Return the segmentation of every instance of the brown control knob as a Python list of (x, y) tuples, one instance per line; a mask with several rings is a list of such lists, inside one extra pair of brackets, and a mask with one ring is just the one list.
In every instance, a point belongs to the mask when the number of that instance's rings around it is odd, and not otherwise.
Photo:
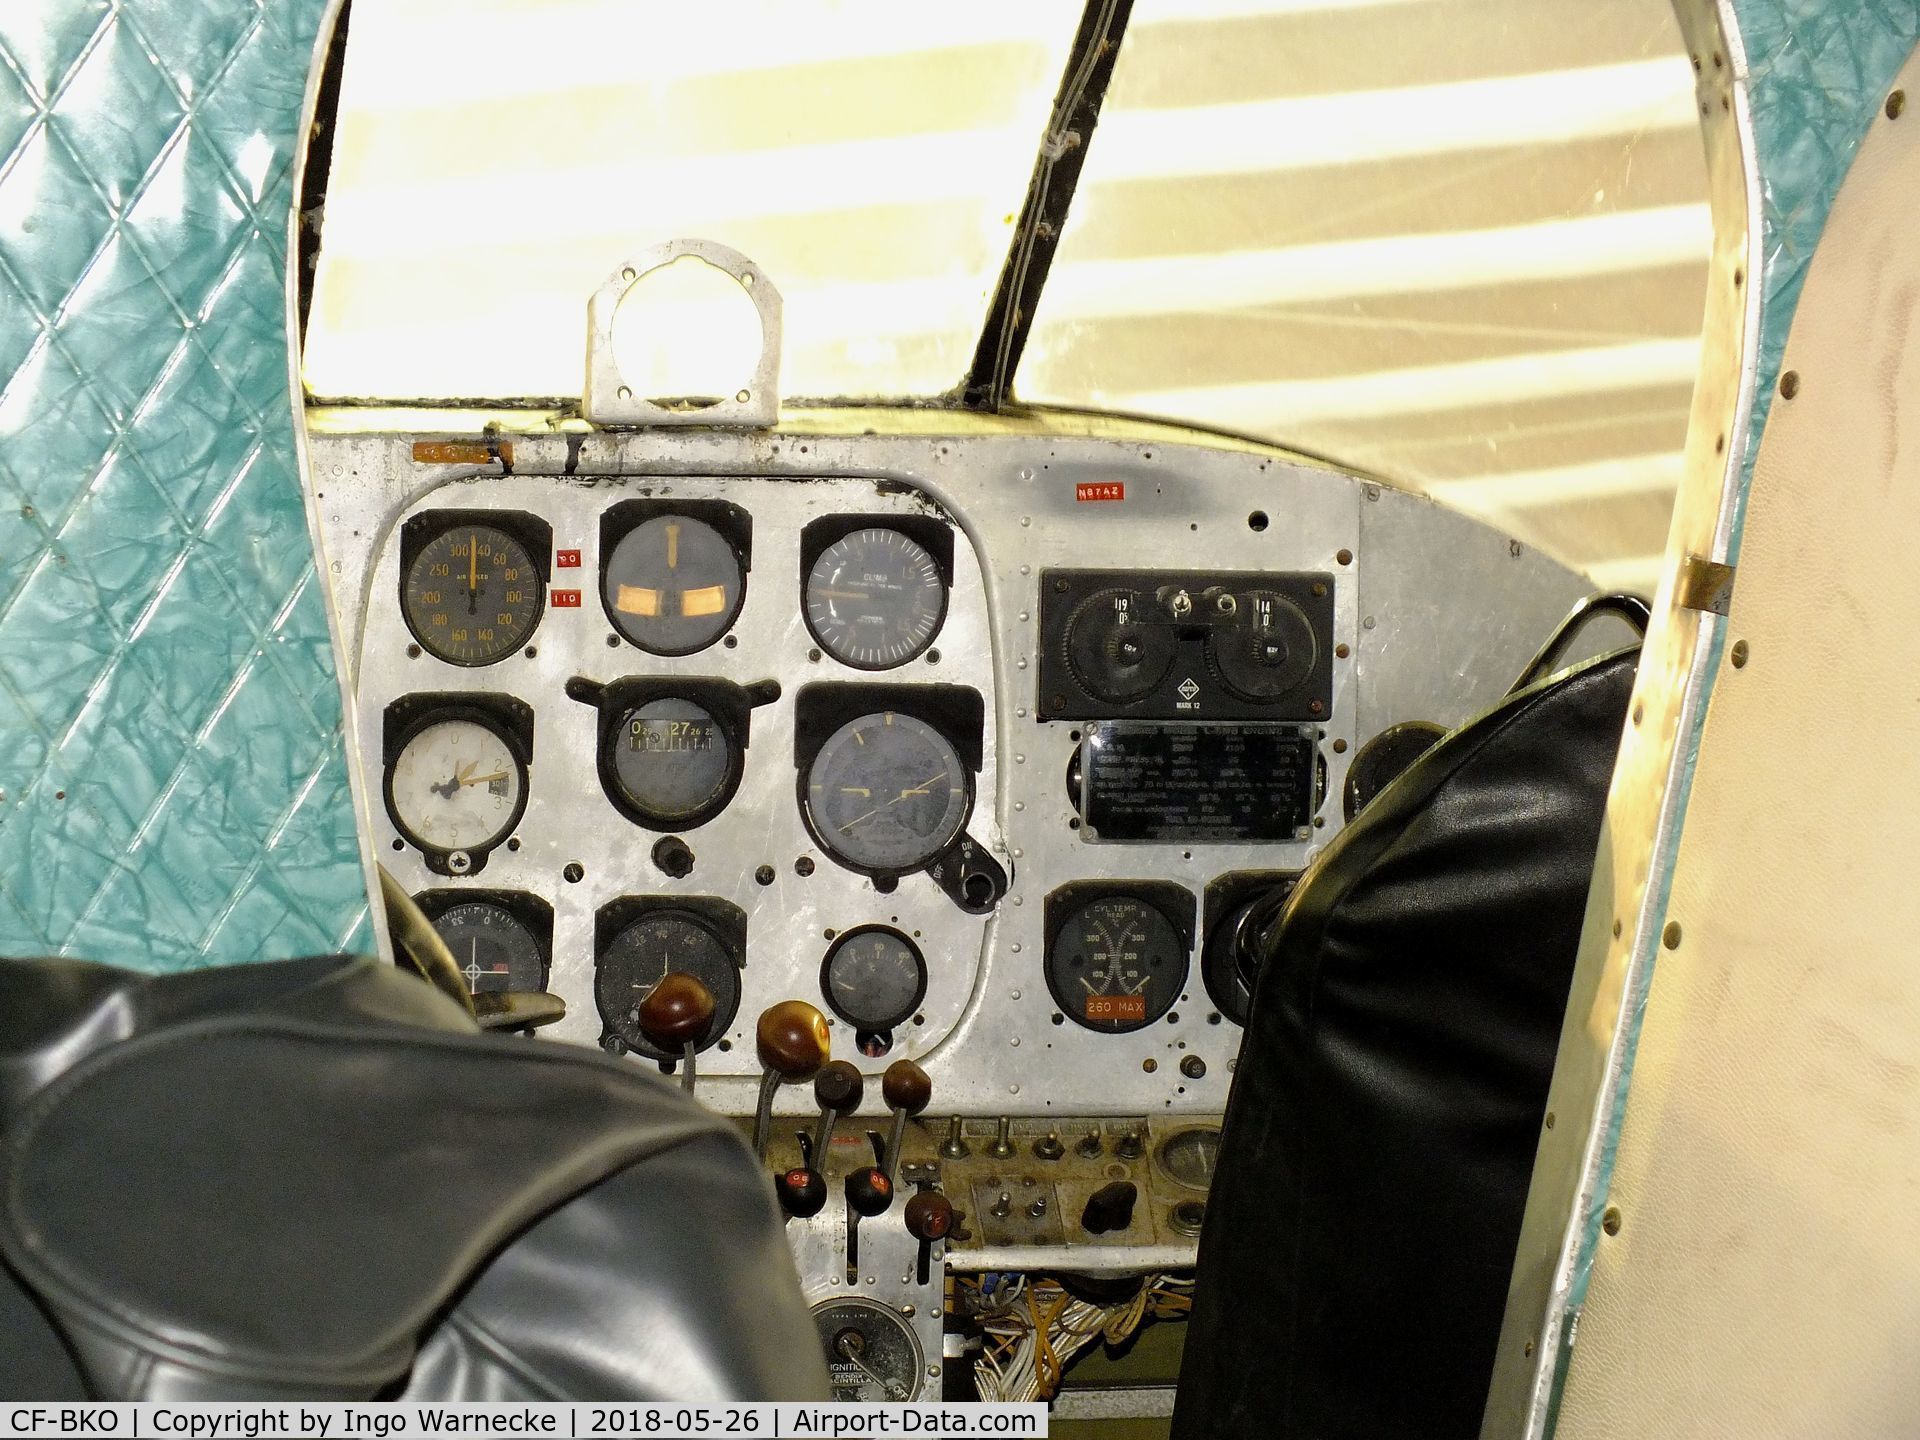
[(828, 1061), (814, 1078), (815, 1101), (823, 1109), (845, 1114), (858, 1108), (864, 1092), (864, 1079), (857, 1067), (847, 1061)]
[(882, 1079), (883, 1098), (892, 1112), (892, 1120), (883, 1157), (886, 1177), (891, 1183), (897, 1176), (907, 1120), (910, 1115), (917, 1115), (928, 1106), (932, 1093), (932, 1082), (926, 1071), (911, 1060), (902, 1059), (889, 1066)]
[(904, 1220), (907, 1231), (915, 1238), (925, 1244), (946, 1238), (954, 1225), (954, 1208), (944, 1193), (933, 1190), (920, 1190), (907, 1201), (904, 1211)]
[(757, 1053), (762, 1065), (789, 1083), (804, 1081), (812, 1077), (830, 1056), (830, 1036), (825, 1018), (817, 1008), (801, 1000), (786, 1000), (769, 1007), (759, 1018), (756, 1034)]
[(928, 1285), (932, 1246), (947, 1237), (954, 1227), (955, 1214), (952, 1204), (944, 1194), (934, 1190), (922, 1190), (910, 1197), (905, 1207), (904, 1218), (906, 1230), (919, 1242), (915, 1272), (917, 1284)]
[(654, 985), (638, 1007), (638, 1018), (641, 1030), (650, 1043), (671, 1055), (678, 1055), (687, 1045), (697, 1045), (706, 1038), (714, 1016), (715, 1002), (709, 988), (695, 976), (682, 972), (670, 972)]
[(910, 1059), (902, 1059), (889, 1066), (882, 1079), (882, 1092), (885, 1103), (890, 1109), (917, 1116), (930, 1104), (932, 1093), (932, 1082), (925, 1070)]

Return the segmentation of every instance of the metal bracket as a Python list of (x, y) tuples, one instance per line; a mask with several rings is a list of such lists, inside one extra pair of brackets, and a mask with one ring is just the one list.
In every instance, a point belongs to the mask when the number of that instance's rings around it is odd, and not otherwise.
[[(611, 426), (655, 426), (694, 425), (768, 429), (777, 422), (779, 396), (778, 376), (782, 337), (782, 301), (777, 289), (747, 256), (715, 241), (677, 238), (641, 251), (612, 273), (593, 294), (588, 303), (588, 344), (583, 411), (588, 421)], [(751, 377), (737, 393), (709, 404), (666, 406), (638, 395), (626, 382), (616, 361), (613, 344), (613, 318), (622, 298), (645, 274), (689, 255), (731, 275), (758, 310), (762, 341), (761, 354)]]
[(1676, 582), (1675, 603), (1681, 607), (1725, 616), (1729, 613), (1736, 567), (1689, 554), (1683, 561)]

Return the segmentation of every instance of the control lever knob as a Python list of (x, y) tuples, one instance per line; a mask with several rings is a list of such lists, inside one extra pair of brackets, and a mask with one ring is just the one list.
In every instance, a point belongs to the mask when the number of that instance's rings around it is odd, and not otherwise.
[(770, 1130), (773, 1096), (782, 1082), (799, 1083), (812, 1078), (826, 1062), (830, 1053), (830, 1036), (825, 1018), (817, 1008), (801, 1000), (788, 1000), (776, 1003), (761, 1014), (756, 1027), (756, 1049), (763, 1068), (754, 1129), (755, 1155), (765, 1159)]
[(812, 1153), (813, 1164), (824, 1171), (835, 1125), (841, 1117), (857, 1109), (864, 1094), (864, 1080), (858, 1068), (848, 1061), (840, 1060), (826, 1063), (814, 1078), (814, 1096), (822, 1110), (814, 1134)]
[(953, 1228), (955, 1211), (949, 1199), (938, 1190), (920, 1190), (910, 1197), (904, 1208), (904, 1223), (909, 1233), (917, 1240), (926, 1244), (945, 1239)]
[(826, 1203), (827, 1189), (825, 1178), (817, 1171), (803, 1166), (775, 1174), (776, 1195), (783, 1211), (790, 1216), (805, 1218), (818, 1214)]
[(695, 1083), (695, 1058), (697, 1046), (708, 1034), (715, 1012), (715, 1001), (708, 987), (693, 975), (682, 972), (669, 972), (649, 991), (638, 1007), (638, 1022), (645, 1038), (662, 1052), (682, 1055), (682, 1086), (691, 1094)]
[(954, 1209), (947, 1197), (937, 1190), (920, 1190), (908, 1199), (904, 1212), (904, 1222), (909, 1233), (919, 1242), (916, 1269), (917, 1283), (928, 1284), (932, 1245), (947, 1238), (954, 1226)]
[(845, 1193), (849, 1207), (860, 1216), (870, 1218), (882, 1213), (890, 1207), (893, 1197), (893, 1185), (884, 1172), (877, 1167), (864, 1167), (849, 1174), (845, 1182)]
[(1083, 1211), (1081, 1222), (1082, 1228), (1091, 1234), (1099, 1235), (1124, 1230), (1130, 1227), (1138, 1194), (1137, 1186), (1132, 1181), (1115, 1181), (1102, 1187), (1090, 1196)]
[(858, 1228), (861, 1218), (875, 1216), (885, 1211), (892, 1203), (893, 1189), (890, 1177), (878, 1167), (869, 1166), (855, 1170), (846, 1177), (844, 1184), (847, 1218), (847, 1277), (849, 1285), (858, 1283)]
[(910, 1059), (902, 1059), (889, 1066), (882, 1078), (882, 1095), (893, 1115), (884, 1157), (885, 1175), (890, 1190), (898, 1172), (900, 1151), (908, 1117), (925, 1111), (932, 1097), (932, 1082), (925, 1070)]

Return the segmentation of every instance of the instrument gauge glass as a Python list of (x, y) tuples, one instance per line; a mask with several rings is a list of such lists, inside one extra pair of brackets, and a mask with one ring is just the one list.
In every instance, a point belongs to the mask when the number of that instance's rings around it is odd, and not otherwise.
[(744, 597), (744, 574), (740, 558), (726, 538), (712, 525), (683, 515), (660, 515), (645, 521), (621, 538), (605, 561), (601, 582), (608, 616), (626, 639), (650, 653), (671, 656), (690, 654), (712, 645), (731, 627)]
[(691, 700), (668, 695), (627, 709), (608, 735), (612, 772), (637, 819), (657, 829), (685, 828), (705, 821), (723, 807), (737, 781), (737, 754), (725, 727), (705, 708)]
[(869, 926), (843, 933), (832, 944), (822, 965), (822, 991), (833, 1012), (859, 1032), (887, 1033), (906, 1022), (917, 1009), (926, 992), (928, 976), (925, 961), (918, 947), (905, 935), (887, 926)]
[(483, 524), (461, 524), (450, 527), (421, 548), (408, 565), (402, 591), (403, 618), (422, 647), (444, 662), (470, 667), (492, 664), (510, 655), (530, 637), (542, 614), (543, 588), (537, 568), (523, 544), (500, 528)]
[(806, 774), (804, 808), (812, 832), (835, 858), (854, 869), (875, 873), (901, 873), (922, 868), (943, 853), (962, 831), (971, 808), (971, 776), (953, 745), (931, 725), (904, 713), (884, 712), (860, 716), (837, 729), (818, 750)]
[(812, 564), (805, 586), (804, 601), (807, 624), (823, 649), (843, 663), (864, 670), (883, 670), (908, 662), (925, 651), (940, 628), (947, 606), (946, 582), (929, 550), (899, 531), (883, 527), (868, 527), (848, 534), (827, 547)]
[(386, 779), (390, 816), (406, 839), (422, 850), (439, 852), (482, 851), (493, 847), (513, 829), (525, 807), (527, 779), (523, 762), (504, 733), (483, 719), (462, 717), (432, 720), (418, 728), (402, 744)]

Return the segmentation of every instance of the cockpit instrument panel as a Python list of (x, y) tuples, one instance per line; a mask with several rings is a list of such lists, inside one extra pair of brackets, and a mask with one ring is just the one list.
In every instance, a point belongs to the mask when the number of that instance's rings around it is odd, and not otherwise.
[[(1276, 878), (1297, 875), (1341, 830), (1352, 758), (1393, 724), (1453, 724), (1497, 697), (1584, 585), (1578, 578), (1471, 521), (1335, 471), (1227, 449), (1028, 436), (773, 436), (716, 432), (514, 435), (511, 461), (446, 465), (444, 445), (414, 453), (410, 435), (316, 434), (317, 491), (344, 614), (379, 858), (416, 892), (472, 887), (530, 896), (549, 908), (547, 982), (569, 1013), (542, 1034), (661, 1061), (636, 1028), (634, 1003), (675, 955), (702, 973), (722, 1003), (698, 1067), (707, 1101), (746, 1114), (759, 1088), (753, 1022), (774, 1001), (805, 998), (833, 1022), (836, 1053), (925, 1064), (944, 1108), (964, 1114), (1215, 1115), (1222, 1106), (1252, 982), (1239, 936)], [(780, 1108), (805, 1111), (809, 1097), (782, 1090)]]
[[(1106, 1275), (1190, 1266), (1264, 935), (1296, 881), (1414, 746), (1495, 702), (1587, 585), (1577, 576), (1463, 516), (1324, 467), (1223, 448), (1040, 435), (793, 435), (719, 431), (519, 433), (463, 465), (406, 434), (327, 434), (313, 436), (315, 495), (352, 683), (373, 851), (426, 908), (475, 994), (539, 986), (567, 1005), (539, 1040), (593, 1045), (635, 1067), (685, 1070), (685, 1049), (649, 1039), (646, 1002), (669, 974), (698, 978), (714, 1008), (694, 1046), (697, 1097), (757, 1131), (765, 1092), (766, 1165), (792, 1208), (787, 1233), (841, 1394), (897, 1399), (939, 1392), (943, 1272), (1054, 1269)], [(860, 1113), (826, 1125), (811, 1085), (764, 1082), (756, 1024), (764, 1011), (797, 1000), (822, 1015), (831, 1055), (865, 1075)]]

